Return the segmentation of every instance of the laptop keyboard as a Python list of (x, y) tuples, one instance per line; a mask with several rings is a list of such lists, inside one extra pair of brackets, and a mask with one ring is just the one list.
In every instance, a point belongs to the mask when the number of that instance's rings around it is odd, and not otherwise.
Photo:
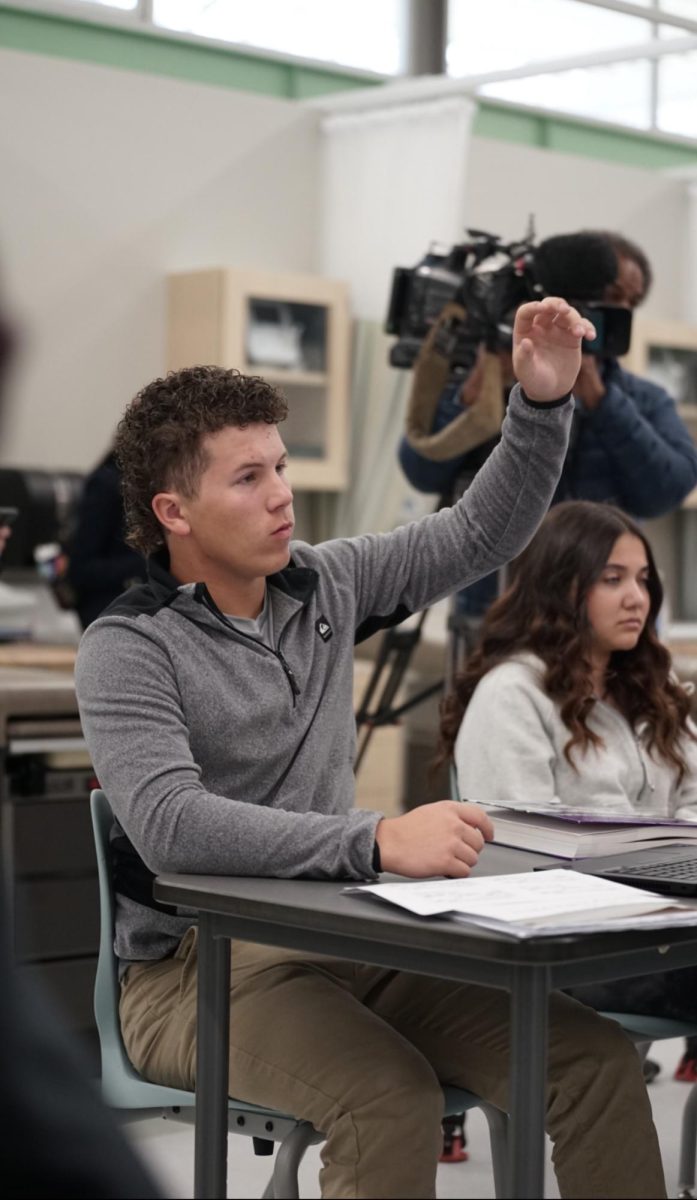
[(655, 876), (660, 878), (693, 880), (697, 883), (697, 858), (675, 862), (668, 862), (639, 866), (639, 865), (619, 867), (612, 870), (613, 876), (632, 876), (637, 875), (649, 878)]

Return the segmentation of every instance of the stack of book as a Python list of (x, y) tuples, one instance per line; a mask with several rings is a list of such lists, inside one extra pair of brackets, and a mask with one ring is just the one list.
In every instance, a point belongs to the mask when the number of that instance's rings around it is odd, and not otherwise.
[(568, 808), (556, 810), (551, 814), (549, 809), (492, 807), (486, 806), (494, 825), (496, 843), (567, 859), (607, 856), (630, 850), (657, 848), (678, 844), (697, 848), (697, 823), (621, 814), (608, 817)]

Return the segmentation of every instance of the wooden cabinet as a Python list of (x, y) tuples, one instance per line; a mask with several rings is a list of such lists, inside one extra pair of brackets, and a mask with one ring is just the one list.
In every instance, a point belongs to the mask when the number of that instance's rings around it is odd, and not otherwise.
[[(641, 377), (650, 379), (664, 387), (674, 400), (693, 440), (697, 443), (697, 325), (682, 322), (634, 317), (631, 346), (622, 364)], [(663, 616), (669, 632), (676, 634), (679, 629), (692, 633), (697, 616), (697, 487), (685, 499), (679, 509), (648, 523), (647, 530), (663, 580), (668, 603)]]
[(348, 407), (349, 331), (347, 289), (343, 283), (309, 275), (264, 273), (259, 271), (222, 268), (174, 274), (169, 277), (167, 369), (205, 363), (237, 368), (244, 373), (261, 375), (284, 393), (289, 405), (289, 416), (280, 430), (291, 458), (290, 480), (296, 488), (310, 490), (340, 490), (346, 487), (348, 474)]

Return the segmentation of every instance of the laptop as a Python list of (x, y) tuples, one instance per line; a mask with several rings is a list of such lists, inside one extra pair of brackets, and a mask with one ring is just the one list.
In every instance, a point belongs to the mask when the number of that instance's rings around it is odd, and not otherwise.
[[(666, 894), (688, 896), (697, 896), (697, 848), (677, 845), (668, 845), (663, 847), (620, 853), (616, 855), (579, 860), (569, 864), (569, 869)], [(557, 861), (556, 867), (562, 865)]]

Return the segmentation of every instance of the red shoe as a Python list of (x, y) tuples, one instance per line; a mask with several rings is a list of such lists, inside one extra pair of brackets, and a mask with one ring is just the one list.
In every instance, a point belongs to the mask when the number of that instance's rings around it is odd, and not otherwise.
[(689, 1053), (685, 1053), (682, 1057), (674, 1073), (674, 1080), (691, 1083), (697, 1082), (697, 1061), (693, 1055)]
[(464, 1137), (461, 1133), (457, 1132), (451, 1136), (446, 1133), (443, 1143), (443, 1148), (439, 1158), (439, 1162), (444, 1163), (458, 1163), (467, 1161), (469, 1157), (468, 1152), (464, 1149), (465, 1141)]

